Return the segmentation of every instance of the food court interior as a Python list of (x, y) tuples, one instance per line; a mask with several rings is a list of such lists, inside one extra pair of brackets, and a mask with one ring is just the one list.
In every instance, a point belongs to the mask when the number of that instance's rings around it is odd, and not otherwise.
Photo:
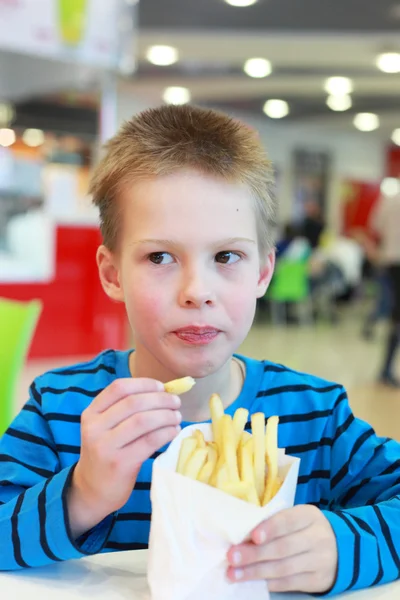
[[(132, 342), (124, 311), (106, 298), (100, 287), (93, 263), (99, 241), (98, 216), (87, 193), (90, 174), (105, 142), (124, 120), (146, 108), (164, 104), (193, 104), (223, 110), (256, 129), (274, 165), (280, 217), (276, 233), (277, 269), (269, 292), (258, 304), (255, 323), (241, 350), (247, 355), (275, 361), (346, 385), (354, 414), (370, 422), (380, 435), (400, 438), (400, 389), (394, 383), (400, 376), (400, 349), (393, 362), (393, 381), (380, 380), (393, 307), (390, 285), (382, 256), (382, 236), (373, 225), (382, 201), (400, 196), (400, 3), (395, 0), (339, 0), (335, 2), (284, 0), (121, 0), (70, 2), (70, 9), (49, 10), (57, 2), (40, 2), (49, 8), (36, 15), (33, 0), (29, 3), (0, 2), (0, 298), (24, 302), (40, 300), (40, 314), (15, 377), (11, 410), (14, 414), (26, 400), (31, 379), (51, 368), (84, 360), (109, 347), (127, 348)], [(398, 233), (400, 245), (400, 212), (398, 208)]]

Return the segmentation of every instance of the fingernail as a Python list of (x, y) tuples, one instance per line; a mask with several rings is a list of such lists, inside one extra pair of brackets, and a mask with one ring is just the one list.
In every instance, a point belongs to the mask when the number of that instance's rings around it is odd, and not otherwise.
[(176, 431), (179, 433), (181, 430), (182, 429), (181, 426), (177, 425), (176, 427)]
[(257, 537), (258, 539), (258, 543), (260, 544), (264, 544), (266, 541), (267, 537), (265, 531), (260, 531)]
[(243, 579), (244, 575), (244, 570), (242, 569), (235, 569), (234, 572), (234, 577), (236, 581)]
[(181, 423), (182, 419), (182, 415), (179, 411), (175, 411), (175, 415), (176, 421), (177, 423)]
[(173, 396), (173, 402), (175, 406), (180, 407), (181, 405), (181, 400), (179, 396)]
[(239, 551), (235, 551), (232, 557), (232, 562), (234, 565), (238, 565), (240, 564), (242, 560), (242, 556), (240, 552)]

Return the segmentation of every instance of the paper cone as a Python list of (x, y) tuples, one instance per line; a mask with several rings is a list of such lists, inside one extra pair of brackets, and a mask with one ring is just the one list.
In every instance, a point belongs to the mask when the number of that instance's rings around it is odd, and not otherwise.
[(194, 430), (201, 429), (207, 442), (213, 439), (210, 424), (200, 424), (185, 428), (165, 452), (154, 461), (151, 491), (152, 517), (149, 547), (149, 558), (148, 577), (152, 600), (268, 600), (269, 596), (266, 581), (232, 583), (225, 577), (228, 566), (226, 556), (230, 547), (248, 540), (253, 529), (263, 521), (280, 511), (293, 506), (300, 460), (286, 455), (282, 449), (279, 456), (279, 473), (284, 482), (279, 492), (266, 507), (258, 507), (238, 499), (210, 486), (190, 479), (175, 472), (182, 440), (192, 434)]

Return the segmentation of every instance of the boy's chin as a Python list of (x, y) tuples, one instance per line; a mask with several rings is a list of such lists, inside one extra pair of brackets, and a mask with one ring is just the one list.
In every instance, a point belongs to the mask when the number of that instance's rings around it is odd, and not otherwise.
[(190, 376), (196, 379), (202, 379), (212, 375), (219, 371), (226, 363), (230, 356), (226, 357), (198, 357), (193, 360), (193, 356), (189, 361), (187, 357), (174, 366), (174, 372), (176, 372), (178, 377)]

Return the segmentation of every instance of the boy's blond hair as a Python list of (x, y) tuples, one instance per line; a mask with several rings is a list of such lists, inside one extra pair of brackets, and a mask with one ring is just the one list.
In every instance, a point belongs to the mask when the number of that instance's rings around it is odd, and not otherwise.
[(105, 154), (94, 171), (89, 190), (100, 213), (100, 225), (104, 243), (110, 250), (118, 249), (118, 233), (120, 228), (121, 208), (118, 202), (118, 196), (124, 187), (137, 181), (167, 175), (183, 169), (193, 169), (201, 173), (233, 183), (246, 185), (254, 199), (257, 221), (260, 252), (265, 253), (272, 249), (277, 204), (272, 196), (273, 168), (258, 137), (257, 133), (241, 122), (222, 113), (189, 105), (179, 106), (165, 106), (144, 111), (125, 123), (120, 130), (105, 146)]

